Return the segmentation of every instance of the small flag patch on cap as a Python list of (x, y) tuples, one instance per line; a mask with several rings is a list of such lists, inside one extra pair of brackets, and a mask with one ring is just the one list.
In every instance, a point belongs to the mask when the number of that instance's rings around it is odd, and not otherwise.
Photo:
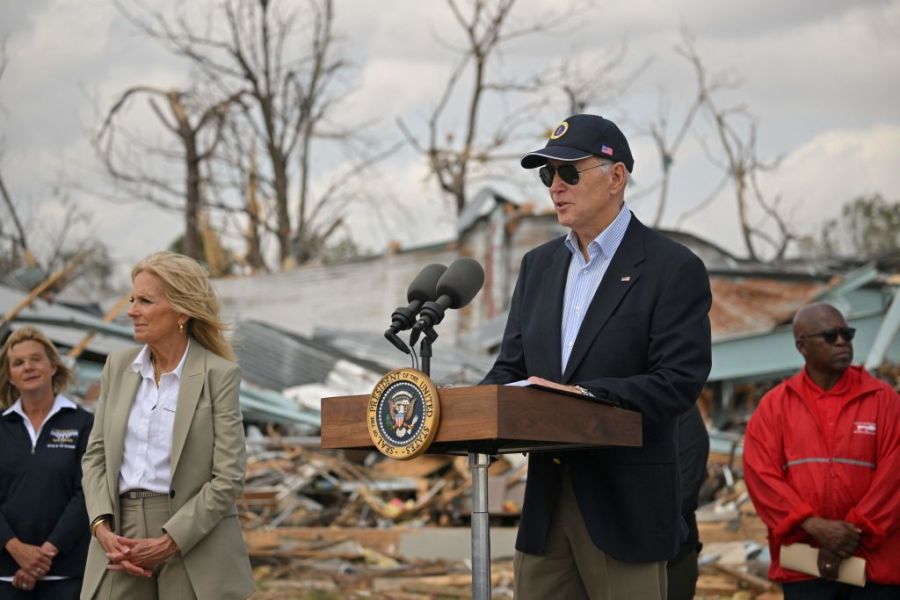
[(614, 155), (613, 154), (613, 149), (610, 147), (606, 145), (602, 145), (600, 151), (601, 149), (601, 153), (610, 156)]

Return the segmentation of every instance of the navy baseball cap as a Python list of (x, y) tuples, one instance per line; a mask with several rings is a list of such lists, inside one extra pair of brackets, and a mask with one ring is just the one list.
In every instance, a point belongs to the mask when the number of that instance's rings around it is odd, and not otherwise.
[(550, 159), (566, 161), (577, 161), (591, 156), (595, 156), (624, 164), (628, 171), (632, 172), (634, 162), (627, 139), (615, 123), (598, 115), (578, 114), (569, 117), (558, 125), (551, 135), (545, 147), (527, 154), (520, 160), (523, 168), (530, 169), (542, 166)]

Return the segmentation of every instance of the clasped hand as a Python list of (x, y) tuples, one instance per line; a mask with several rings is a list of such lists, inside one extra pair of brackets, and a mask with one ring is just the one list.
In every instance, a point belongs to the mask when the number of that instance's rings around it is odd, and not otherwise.
[(837, 555), (826, 548), (822, 547), (819, 551), (817, 562), (817, 567), (822, 578), (830, 580), (836, 580), (839, 575), (839, 570), (842, 558)]
[(33, 589), (38, 579), (48, 573), (51, 567), (53, 558), (58, 554), (58, 550), (51, 542), (45, 542), (40, 546), (25, 543), (13, 537), (7, 544), (6, 548), (20, 567), (14, 575), (12, 583), (15, 588), (28, 590)]
[(852, 524), (839, 520), (834, 520), (812, 517), (803, 522), (802, 528), (818, 542), (820, 546), (818, 565), (821, 576), (826, 579), (837, 579), (838, 573), (841, 561), (853, 555), (861, 540), (862, 530)]
[(97, 537), (98, 541), (104, 549), (110, 562), (108, 569), (112, 571), (121, 571), (134, 576), (147, 577), (152, 576), (153, 570), (167, 561), (178, 552), (178, 548), (171, 536), (167, 533), (155, 538), (129, 538), (117, 535), (104, 525), (97, 528)]
[(852, 556), (860, 542), (862, 530), (852, 524), (839, 520), (834, 520), (812, 517), (803, 522), (802, 528), (808, 533), (823, 547), (842, 559)]

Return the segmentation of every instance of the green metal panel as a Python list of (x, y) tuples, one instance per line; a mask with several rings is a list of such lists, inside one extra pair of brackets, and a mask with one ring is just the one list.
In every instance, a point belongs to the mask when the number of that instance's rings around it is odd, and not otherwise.
[[(712, 369), (708, 381), (736, 380), (760, 378), (798, 370), (803, 366), (802, 357), (795, 348), (791, 326), (785, 326), (768, 333), (714, 341), (712, 348)], [(884, 317), (882, 313), (848, 319), (848, 323), (857, 329), (857, 334), (854, 340), (854, 363), (861, 364), (868, 355)], [(900, 341), (895, 340), (886, 358), (894, 361), (900, 354)]]
[(893, 298), (893, 301), (884, 317), (881, 325), (871, 348), (867, 356), (865, 363), (867, 369), (874, 369), (881, 365), (885, 357), (889, 352), (892, 342), (900, 344), (897, 340), (897, 333), (900, 328), (900, 287), (898, 287)]

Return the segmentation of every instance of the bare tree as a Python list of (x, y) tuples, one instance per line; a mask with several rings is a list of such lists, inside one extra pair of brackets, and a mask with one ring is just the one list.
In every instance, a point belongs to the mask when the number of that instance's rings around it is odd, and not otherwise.
[(880, 193), (859, 196), (843, 205), (840, 218), (829, 219), (821, 225), (821, 240), (810, 240), (812, 244), (826, 256), (849, 255), (868, 257), (875, 257), (900, 251), (900, 200), (890, 202)]
[[(408, 142), (427, 159), (430, 170), (441, 188), (451, 198), (458, 215), (464, 210), (468, 201), (468, 187), (474, 170), (499, 159), (510, 158), (503, 148), (519, 126), (531, 120), (541, 106), (541, 101), (533, 95), (544, 87), (544, 80), (539, 72), (517, 81), (492, 74), (491, 68), (508, 42), (533, 34), (550, 31), (571, 19), (578, 12), (572, 2), (566, 10), (537, 16), (530, 22), (523, 25), (514, 25), (511, 15), (517, 0), (469, 0), (464, 8), (459, 0), (446, 0), (454, 19), (464, 33), (465, 45), (458, 52), (460, 56), (449, 75), (439, 99), (429, 116), (425, 135), (417, 136), (406, 121), (399, 119), (398, 124)], [(527, 98), (504, 118), (501, 125), (482, 136), (480, 114), (487, 94), (507, 95), (512, 93), (524, 94)], [(454, 121), (448, 115), (451, 98), (458, 93), (462, 94), (465, 110), (460, 126), (446, 125), (444, 121)], [(467, 72), (471, 79), (467, 85), (462, 81)]]
[(114, 269), (114, 262), (110, 256), (108, 246), (92, 234), (92, 215), (70, 196), (65, 185), (66, 178), (60, 174), (59, 179), (51, 188), (50, 196), (57, 209), (49, 220), (31, 221), (30, 230), (35, 240), (43, 240), (40, 251), (40, 270), (47, 274), (55, 272), (70, 264), (71, 274), (53, 288), (58, 291), (67, 286), (77, 288), (85, 298), (98, 299), (111, 290), (110, 282)]
[(246, 259), (249, 266), (255, 271), (262, 270), (266, 268), (261, 248), (261, 226), (265, 221), (265, 217), (262, 213), (262, 204), (258, 197), (258, 182), (255, 153), (255, 149), (251, 149), (247, 169), (246, 202), (247, 222), (245, 238), (246, 242)]
[[(650, 63), (648, 59), (629, 72), (620, 75), (619, 72), (623, 66), (628, 52), (627, 44), (622, 43), (618, 47), (609, 49), (601, 60), (592, 57), (590, 61), (581, 61), (568, 57), (551, 66), (537, 78), (536, 82), (540, 83), (542, 89), (553, 95), (562, 94), (568, 107), (567, 114), (578, 114), (587, 112), (591, 108), (599, 108), (608, 105), (618, 97), (625, 93), (630, 85)], [(555, 103), (555, 98), (548, 101)]]
[(3, 229), (2, 221), (0, 221), (0, 239), (7, 238), (21, 250), (23, 258), (27, 266), (34, 266), (36, 261), (28, 246), (26, 233), (13, 202), (4, 183), (2, 173), (0, 173), (0, 193), (6, 206), (15, 230), (13, 233), (6, 233)]
[[(0, 240), (10, 240), (13, 251), (0, 253), (0, 276), (25, 267), (26, 274), (19, 283), (38, 285), (47, 274), (60, 269), (78, 255), (77, 274), (69, 276), (68, 281), (81, 276), (90, 286), (90, 290), (96, 293), (106, 291), (112, 272), (112, 263), (106, 245), (89, 234), (90, 216), (67, 197), (59, 185), (54, 185), (51, 193), (61, 210), (58, 218), (46, 217), (36, 223), (25, 215), (25, 221), (20, 217), (17, 207), (8, 189), (2, 172), (0, 172), (0, 193), (5, 211), (0, 210), (2, 216), (4, 212), (10, 216), (0, 218)], [(8, 56), (6, 50), (6, 37), (0, 40), (0, 81), (8, 64)], [(7, 233), (3, 226), (11, 221), (13, 231)], [(61, 280), (52, 290), (60, 289), (66, 282)], [(29, 243), (29, 239), (37, 241), (34, 249)]]
[[(743, 106), (721, 108), (716, 92), (725, 87), (734, 87), (736, 82), (721, 79), (709, 80), (703, 63), (690, 36), (684, 35), (681, 44), (676, 47), (676, 52), (691, 64), (695, 73), (699, 106), (712, 122), (717, 143), (715, 150), (701, 139), (701, 143), (708, 158), (724, 172), (734, 191), (741, 234), (749, 259), (760, 260), (759, 241), (771, 246), (775, 259), (782, 258), (790, 243), (797, 239), (778, 210), (779, 198), (769, 201), (762, 192), (758, 183), (758, 173), (776, 169), (781, 161), (781, 157), (767, 163), (758, 158), (757, 145), (757, 119)], [(757, 222), (753, 221), (751, 212), (754, 205), (762, 211), (763, 218)], [(694, 214), (714, 198), (715, 194), (690, 211)], [(765, 229), (770, 222), (774, 222), (777, 231), (774, 235)]]
[(671, 179), (672, 170), (676, 153), (690, 131), (694, 119), (703, 102), (703, 94), (699, 93), (682, 117), (673, 138), (669, 139), (669, 122), (670, 108), (666, 94), (660, 92), (658, 111), (656, 121), (650, 125), (650, 134), (654, 142), (659, 155), (661, 172), (657, 209), (652, 225), (657, 228), (661, 225), (667, 202)]
[[(204, 106), (198, 99), (196, 93), (175, 89), (166, 90), (155, 87), (139, 85), (126, 89), (109, 110), (94, 141), (95, 147), (107, 171), (117, 183), (122, 184), (139, 197), (161, 207), (182, 212), (185, 220), (183, 252), (191, 257), (200, 258), (200, 213), (203, 207), (203, 185), (202, 164), (211, 159), (221, 139), (228, 112), (240, 99), (241, 93), (237, 92)], [(151, 153), (169, 160), (175, 160), (183, 169), (183, 185), (179, 186), (166, 174), (154, 173), (142, 166), (144, 161), (134, 159), (134, 134), (116, 135), (123, 130), (117, 124), (130, 99), (145, 96), (159, 123), (175, 138), (175, 147), (152, 147)], [(118, 143), (121, 136), (125, 144)], [(210, 134), (203, 140), (208, 129)]]
[[(339, 84), (338, 76), (349, 64), (338, 56), (335, 45), (333, 0), (308, 0), (298, 7), (273, 0), (226, 0), (221, 7), (225, 25), (223, 32), (198, 27), (183, 16), (170, 17), (160, 12), (145, 12), (149, 18), (136, 17), (133, 11), (122, 9), (140, 29), (162, 43), (177, 55), (188, 59), (221, 89), (244, 91), (248, 100), (243, 116), (249, 130), (259, 142), (267, 163), (255, 169), (255, 191), (267, 186), (272, 192), (255, 195), (272, 203), (273, 228), (282, 265), (294, 260), (303, 262), (315, 254), (315, 249), (340, 226), (340, 221), (323, 216), (329, 212), (320, 207), (334, 198), (313, 195), (311, 188), (313, 146), (316, 139), (346, 140), (351, 137), (350, 129), (328, 128), (327, 118), (347, 92)], [(305, 47), (301, 53), (290, 52), (293, 47)], [(254, 208), (251, 213), (258, 216), (262, 212)], [(291, 201), (292, 190), (297, 194)]]
[[(18, 214), (14, 203), (7, 188), (1, 171), (0, 173), (0, 195), (12, 222), (14, 231), (7, 233), (3, 227), (4, 220), (0, 219), (0, 240), (7, 239), (13, 244), (13, 248), (18, 247), (22, 253), (22, 258), (27, 266), (35, 266), (37, 262), (29, 248), (26, 233)], [(0, 81), (8, 65), (8, 56), (6, 50), (6, 36), (0, 42)]]
[[(107, 246), (91, 233), (91, 216), (67, 195), (59, 185), (54, 185), (48, 202), (52, 202), (55, 209), (39, 220), (31, 219), (19, 220), (14, 209), (12, 213), (21, 237), (36, 240), (35, 247), (21, 248), (21, 255), (14, 252), (0, 257), (0, 276), (24, 268), (22, 274), (17, 280), (19, 284), (27, 288), (35, 287), (50, 274), (70, 264), (72, 272), (49, 289), (51, 294), (81, 278), (80, 289), (85, 297), (97, 298), (101, 294), (109, 291), (109, 281), (113, 273), (113, 264)], [(70, 261), (78, 257), (75, 265)]]

